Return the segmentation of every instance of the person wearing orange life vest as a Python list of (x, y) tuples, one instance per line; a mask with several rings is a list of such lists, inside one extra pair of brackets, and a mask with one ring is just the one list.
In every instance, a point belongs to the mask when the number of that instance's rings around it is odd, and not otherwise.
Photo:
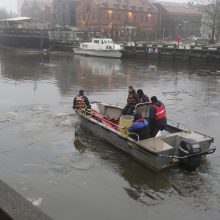
[(73, 103), (73, 109), (89, 109), (91, 108), (88, 98), (84, 95), (84, 91), (82, 90), (80, 90), (78, 95), (74, 98)]
[(166, 115), (166, 110), (164, 104), (160, 101), (158, 100), (156, 96), (152, 96), (151, 99), (152, 104), (151, 105), (149, 115), (151, 127), (150, 131), (151, 137), (155, 137), (160, 130), (162, 130), (161, 131), (166, 129), (167, 120)]
[(134, 111), (135, 107), (135, 105), (139, 103), (138, 95), (137, 94), (133, 87), (134, 86), (129, 86), (128, 89), (128, 93), (127, 104), (122, 110), (121, 114), (124, 115), (132, 115)]

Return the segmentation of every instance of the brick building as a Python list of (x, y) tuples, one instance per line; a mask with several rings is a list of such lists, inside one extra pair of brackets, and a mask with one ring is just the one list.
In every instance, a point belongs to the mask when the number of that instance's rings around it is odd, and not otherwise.
[(154, 40), (157, 36), (157, 11), (156, 7), (151, 4), (148, 0), (98, 0), (82, 0), (76, 10), (76, 22), (77, 26), (85, 29), (89, 29), (93, 31), (99, 31), (103, 34), (116, 39), (129, 40), (127, 41), (136, 40)]
[(154, 1), (155, 2), (153, 4), (157, 7), (158, 11), (158, 37), (162, 39), (167, 38), (171, 40), (174, 40), (177, 34), (179, 34), (183, 37), (195, 36), (199, 36), (200, 34), (201, 20), (201, 13), (195, 8), (193, 8), (184, 3), (164, 2), (160, 2)]

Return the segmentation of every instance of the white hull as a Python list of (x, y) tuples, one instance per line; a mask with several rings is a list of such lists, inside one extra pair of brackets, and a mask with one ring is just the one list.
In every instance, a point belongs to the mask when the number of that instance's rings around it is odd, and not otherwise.
[(74, 49), (74, 54), (79, 55), (89, 56), (102, 57), (117, 58), (121, 58), (122, 54), (120, 51), (116, 50), (86, 50), (78, 49)]

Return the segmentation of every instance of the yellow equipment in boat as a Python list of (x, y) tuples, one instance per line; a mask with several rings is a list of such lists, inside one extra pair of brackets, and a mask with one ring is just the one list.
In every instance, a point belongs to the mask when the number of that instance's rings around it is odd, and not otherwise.
[(126, 116), (121, 116), (119, 122), (119, 129), (120, 133), (124, 134), (125, 135), (129, 135), (129, 133), (126, 129), (126, 128), (131, 126), (133, 124), (134, 116), (128, 115), (124, 115)]

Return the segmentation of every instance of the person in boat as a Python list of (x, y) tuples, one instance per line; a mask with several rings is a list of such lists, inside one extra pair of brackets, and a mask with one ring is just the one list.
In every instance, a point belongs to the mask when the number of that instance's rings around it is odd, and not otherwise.
[(150, 128), (151, 126), (150, 133), (151, 137), (155, 137), (160, 130), (162, 130), (161, 131), (166, 129), (167, 120), (166, 115), (166, 110), (164, 104), (160, 101), (158, 100), (156, 96), (152, 96), (151, 99), (151, 103), (152, 103), (150, 107), (149, 115), (150, 121)]
[(91, 109), (91, 106), (88, 98), (84, 95), (84, 91), (83, 90), (79, 90), (79, 94), (74, 98), (73, 103), (73, 109), (82, 109), (87, 110)]
[(150, 102), (149, 97), (146, 95), (144, 93), (142, 89), (138, 89), (137, 92), (139, 100), (139, 104), (140, 103)]
[(124, 115), (132, 115), (134, 111), (135, 107), (135, 105), (139, 103), (138, 95), (134, 89), (133, 86), (129, 86), (128, 89), (128, 93), (127, 104), (122, 110), (121, 114)]
[[(133, 124), (129, 127), (127, 129), (128, 132), (132, 132), (128, 135), (132, 138), (136, 140), (138, 140), (138, 138), (137, 136), (138, 134), (139, 138), (139, 140), (143, 140), (148, 138), (150, 137), (150, 133), (149, 124), (148, 120), (143, 118), (141, 114), (142, 113), (136, 113), (134, 116), (134, 120)], [(133, 133), (135, 133), (136, 134), (132, 134)]]

